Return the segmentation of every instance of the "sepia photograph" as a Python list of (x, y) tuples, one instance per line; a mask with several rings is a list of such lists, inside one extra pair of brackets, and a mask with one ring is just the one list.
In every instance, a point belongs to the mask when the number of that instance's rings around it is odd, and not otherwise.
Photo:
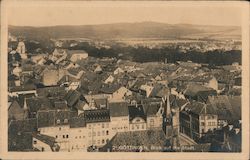
[[(1, 78), (1, 144), (2, 152), (5, 156), (1, 159), (17, 159), (28, 154), (26, 158), (39, 159), (46, 155), (51, 157), (72, 158), (77, 159), (82, 157), (76, 155), (90, 155), (89, 159), (131, 159), (135, 157), (145, 159), (152, 157), (152, 159), (161, 159), (169, 157), (174, 158), (209, 159), (228, 158), (249, 159), (249, 4), (244, 2), (227, 2), (223, 4), (218, 2), (180, 2), (98, 1), (9, 1), (1, 4)], [(120, 153), (124, 156), (114, 156)]]

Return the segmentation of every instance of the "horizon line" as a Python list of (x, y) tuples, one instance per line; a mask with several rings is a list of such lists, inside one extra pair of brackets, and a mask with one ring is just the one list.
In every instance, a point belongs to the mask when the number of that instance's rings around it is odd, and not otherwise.
[(30, 25), (18, 25), (8, 24), (8, 27), (12, 26), (13, 27), (32, 27), (36, 28), (49, 27), (67, 27), (80, 26), (78, 27), (83, 26), (93, 26), (104, 25), (121, 24), (126, 24), (143, 23), (156, 23), (168, 25), (188, 25), (201, 26), (205, 26), (222, 27), (241, 27), (241, 25), (222, 25), (206, 24), (199, 24), (183, 23), (168, 23), (164, 22), (150, 21), (138, 21), (136, 22), (121, 22), (107, 23), (85, 24), (67, 24), (51, 25), (36, 25), (38, 26)]

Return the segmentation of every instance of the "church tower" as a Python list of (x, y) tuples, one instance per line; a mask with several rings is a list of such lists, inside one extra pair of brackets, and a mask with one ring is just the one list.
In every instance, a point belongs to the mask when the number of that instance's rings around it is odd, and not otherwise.
[(16, 51), (19, 53), (22, 59), (27, 59), (27, 57), (25, 45), (23, 41), (19, 41)]
[(166, 106), (165, 109), (165, 123), (166, 129), (165, 127), (166, 131), (166, 136), (168, 137), (172, 135), (172, 117), (170, 103), (170, 90), (167, 94), (165, 106)]

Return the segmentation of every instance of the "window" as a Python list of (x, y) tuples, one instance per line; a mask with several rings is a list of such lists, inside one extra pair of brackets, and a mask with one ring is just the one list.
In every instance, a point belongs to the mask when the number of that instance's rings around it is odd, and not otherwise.
[(102, 135), (104, 136), (105, 135), (105, 131), (102, 131)]
[(136, 128), (139, 129), (140, 128), (139, 125), (136, 125)]
[(97, 144), (100, 144), (100, 140), (99, 141), (98, 139)]
[(91, 137), (91, 132), (90, 133), (89, 131), (88, 136)]
[(63, 138), (65, 138), (65, 135), (63, 135)]
[(59, 127), (59, 131), (61, 131), (61, 127)]
[(56, 121), (58, 125), (59, 123), (60, 125), (60, 120), (59, 119)]
[(81, 139), (81, 136), (79, 136), (79, 139)]
[(144, 124), (142, 124), (142, 129), (144, 129)]
[(93, 136), (96, 136), (96, 132), (93, 132)]
[(110, 127), (109, 126), (108, 122), (107, 124), (106, 122), (106, 128)]
[(44, 147), (42, 147), (42, 152), (44, 152)]
[(102, 122), (102, 128), (106, 127), (105, 126), (104, 122), (103, 124)]
[(56, 138), (58, 138), (57, 134), (55, 137)]
[(35, 140), (34, 139), (33, 144), (37, 144), (37, 141)]
[(154, 119), (150, 119), (150, 127), (153, 127), (154, 125)]
[(132, 130), (134, 130), (134, 125), (132, 125)]
[(67, 136), (66, 134), (66, 138), (69, 138), (68, 134)]
[(106, 134), (107, 135), (109, 135), (109, 131), (107, 129)]
[(68, 123), (68, 119), (64, 119), (64, 123)]
[(100, 132), (98, 130), (97, 135), (100, 136)]
[(77, 139), (77, 136), (74, 138)]
[(102, 144), (106, 143), (105, 142), (104, 138), (103, 140), (102, 138)]
[(203, 122), (201, 122), (201, 126), (205, 126), (205, 123)]
[(106, 139), (106, 143), (110, 142), (109, 141), (109, 139)]
[(91, 125), (89, 125), (88, 128), (91, 129)]

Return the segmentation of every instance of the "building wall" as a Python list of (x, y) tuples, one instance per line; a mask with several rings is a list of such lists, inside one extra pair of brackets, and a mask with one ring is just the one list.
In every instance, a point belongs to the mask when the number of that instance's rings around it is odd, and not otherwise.
[(87, 145), (90, 146), (95, 146), (100, 147), (104, 145), (112, 138), (110, 122), (97, 122), (95, 123), (87, 123), (87, 129), (88, 135)]
[(162, 116), (148, 116), (147, 119), (147, 129), (160, 128), (162, 128), (163, 118)]
[(70, 147), (69, 143), (70, 133), (69, 125), (63, 125), (59, 126), (55, 126), (47, 127), (38, 128), (38, 131), (40, 131), (40, 133), (46, 135), (51, 136), (56, 138), (56, 142), (58, 142), (58, 144), (60, 147), (60, 151), (70, 151)]
[(129, 131), (129, 116), (123, 116), (121, 117), (111, 117), (111, 121), (110, 125), (111, 131), (111, 135), (113, 136), (118, 132), (125, 132)]
[(200, 121), (199, 120), (200, 124), (200, 130), (199, 132), (201, 136), (203, 132), (204, 133), (205, 133), (209, 131), (210, 129), (211, 131), (218, 128), (217, 117), (217, 115), (200, 115), (199, 119)]
[(129, 126), (129, 131), (140, 131), (148, 129), (147, 128), (147, 124), (145, 120), (139, 117), (134, 118), (130, 123)]
[(206, 86), (212, 88), (217, 91), (218, 89), (218, 81), (214, 78), (212, 78), (208, 83)]
[(70, 128), (69, 140), (70, 142), (70, 151), (72, 152), (76, 151), (80, 152), (82, 151), (86, 152), (87, 150), (87, 146), (88, 148), (87, 144), (88, 140), (87, 129), (86, 127), (80, 127), (78, 128)]
[(180, 132), (185, 134), (191, 138), (195, 140), (198, 140), (199, 136), (200, 138), (199, 127), (200, 125), (199, 120), (199, 116), (191, 113), (188, 113), (184, 111), (182, 112), (180, 112)]

